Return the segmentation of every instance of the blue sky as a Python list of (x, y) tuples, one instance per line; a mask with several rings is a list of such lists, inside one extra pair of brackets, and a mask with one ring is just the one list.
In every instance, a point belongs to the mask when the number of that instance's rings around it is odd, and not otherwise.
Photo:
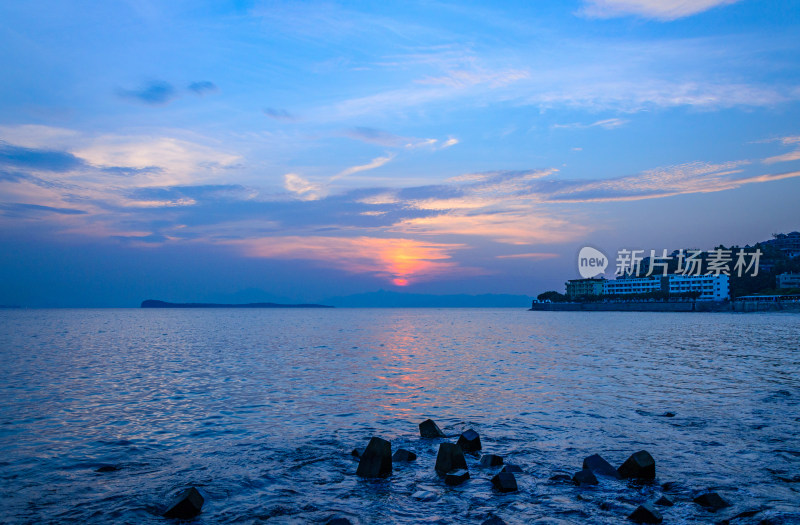
[(666, 249), (752, 243), (778, 232), (800, 229), (800, 2), (612, 0), (509, 2), (500, 7), (480, 2), (130, 2), (25, 2), (0, 5), (0, 244), (0, 303), (36, 306), (133, 306), (146, 297), (170, 300), (308, 300), (383, 289), (424, 293), (538, 293), (577, 276), (575, 255), (587, 243), (612, 253), (621, 248)]

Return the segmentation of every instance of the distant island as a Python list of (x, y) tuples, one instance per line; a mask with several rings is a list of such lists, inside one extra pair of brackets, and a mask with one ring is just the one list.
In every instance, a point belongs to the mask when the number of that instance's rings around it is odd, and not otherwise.
[(333, 306), (318, 304), (290, 304), (268, 303), (229, 304), (203, 303), (173, 303), (157, 300), (146, 300), (141, 303), (141, 308), (333, 308)]

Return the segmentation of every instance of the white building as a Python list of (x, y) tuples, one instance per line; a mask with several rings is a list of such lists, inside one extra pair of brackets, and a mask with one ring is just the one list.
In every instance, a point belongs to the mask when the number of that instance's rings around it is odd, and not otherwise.
[(604, 281), (603, 290), (603, 295), (620, 295), (652, 292), (661, 290), (661, 282), (660, 277), (651, 276), (642, 278), (638, 277), (634, 278), (630, 278), (626, 277), (613, 280)]
[(697, 300), (711, 300), (720, 301), (729, 299), (729, 277), (723, 274), (717, 275), (689, 275), (671, 274), (667, 276), (669, 293), (673, 294), (691, 292), (702, 292)]
[(713, 300), (720, 301), (729, 299), (729, 277), (723, 274), (717, 275), (692, 275), (670, 274), (664, 277), (660, 276), (629, 278), (622, 278), (614, 280), (609, 280), (604, 283), (604, 295), (621, 295), (665, 291), (672, 295), (690, 292), (700, 292), (699, 300)]

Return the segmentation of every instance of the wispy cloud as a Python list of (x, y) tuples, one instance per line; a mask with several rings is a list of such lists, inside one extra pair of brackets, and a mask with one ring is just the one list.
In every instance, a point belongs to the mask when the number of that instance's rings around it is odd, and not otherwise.
[(345, 169), (330, 178), (330, 181), (334, 181), (360, 172), (376, 169), (382, 167), (393, 159), (395, 155), (389, 155), (375, 158), (369, 163), (362, 165), (353, 166)]
[(198, 95), (204, 95), (218, 91), (219, 89), (213, 82), (207, 81), (196, 81), (189, 84), (187, 88), (190, 91)]
[(148, 82), (135, 89), (119, 89), (117, 92), (120, 97), (131, 100), (154, 106), (165, 105), (178, 96), (176, 89), (169, 83), (165, 81), (157, 80)]
[(273, 119), (283, 121), (296, 121), (297, 117), (291, 113), (284, 109), (274, 108), (268, 107), (263, 109), (263, 113), (267, 116)]
[(772, 164), (780, 162), (786, 162), (800, 160), (800, 136), (790, 136), (788, 137), (784, 137), (776, 140), (787, 146), (794, 145), (795, 149), (790, 152), (766, 158), (762, 162), (766, 164)]
[(289, 191), (296, 195), (300, 200), (317, 200), (323, 197), (323, 187), (319, 184), (313, 183), (294, 173), (289, 173), (284, 175), (284, 187)]
[(84, 166), (84, 162), (80, 159), (68, 152), (40, 149), (26, 148), (12, 145), (0, 140), (0, 166), (14, 167), (20, 169), (29, 169), (61, 172), (73, 170)]
[(629, 120), (618, 118), (611, 118), (609, 119), (600, 120), (589, 124), (576, 123), (566, 124), (557, 124), (553, 125), (554, 128), (577, 129), (583, 129), (596, 127), (600, 127), (609, 130), (618, 128), (628, 123)]
[(719, 6), (723, 6), (735, 3), (740, 0), (609, 0), (584, 0), (584, 6), (580, 12), (586, 16), (600, 18), (609, 18), (623, 16), (634, 15), (657, 20), (669, 21), (697, 14)]

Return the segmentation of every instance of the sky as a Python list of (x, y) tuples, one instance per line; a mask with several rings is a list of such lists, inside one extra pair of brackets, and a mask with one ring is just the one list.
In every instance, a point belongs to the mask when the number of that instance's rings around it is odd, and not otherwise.
[(800, 1), (708, 0), (594, 0), (517, 2), (423, 1), (396, 2), (124, 1), (34, 1), (0, 3), (0, 304), (31, 306), (136, 306), (143, 300), (245, 302), (266, 300), (309, 301), (379, 290), (436, 294), (512, 293), (534, 296), (578, 276), (576, 253), (587, 244), (613, 255), (619, 249), (678, 249), (751, 244), (800, 226)]

